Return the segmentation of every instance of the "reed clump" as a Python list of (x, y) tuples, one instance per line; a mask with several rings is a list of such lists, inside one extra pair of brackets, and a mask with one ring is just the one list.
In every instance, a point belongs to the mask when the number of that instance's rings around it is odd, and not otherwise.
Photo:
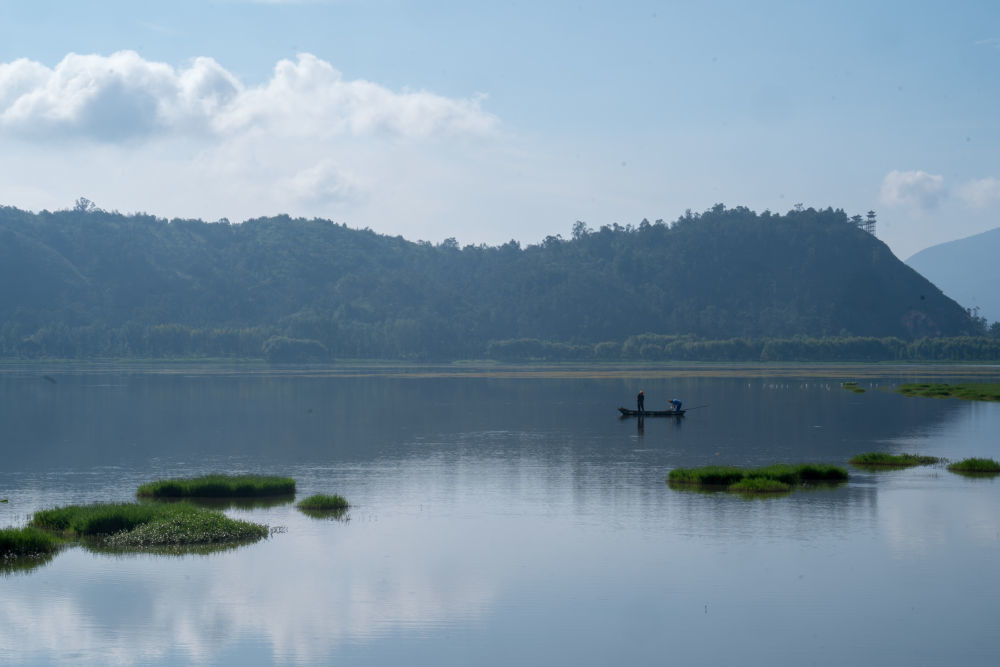
[(764, 467), (746, 468), (731, 466), (708, 466), (700, 468), (680, 468), (673, 470), (668, 474), (667, 481), (673, 487), (692, 487), (710, 490), (725, 490), (738, 493), (769, 493), (786, 492), (802, 485), (844, 482), (848, 479), (848, 472), (841, 467), (825, 464), (775, 464)]
[(174, 499), (181, 498), (252, 498), (294, 495), (296, 483), (293, 478), (269, 476), (209, 474), (200, 477), (159, 480), (143, 484), (137, 489), (137, 497), (144, 498)]
[(900, 468), (935, 464), (941, 462), (941, 458), (908, 453), (894, 454), (886, 452), (871, 452), (854, 456), (848, 462), (855, 466), (876, 468), (883, 467), (893, 467)]
[(777, 494), (790, 492), (793, 488), (790, 484), (774, 479), (754, 477), (746, 477), (730, 485), (727, 489), (729, 492), (749, 495), (760, 494)]
[(935, 383), (908, 383), (899, 386), (896, 391), (907, 396), (918, 396), (934, 398), (958, 398), (968, 400), (991, 401), (1000, 401), (1000, 383), (963, 383), (959, 384)]
[(55, 535), (31, 526), (17, 528), (8, 528), (0, 529), (0, 561), (11, 560), (16, 558), (31, 557), (54, 553), (62, 546), (64, 542)]
[(299, 509), (311, 511), (340, 511), (348, 509), (350, 506), (347, 500), (338, 494), (315, 494), (304, 499), (296, 504)]
[(66, 537), (93, 539), (98, 545), (113, 548), (128, 548), (139, 549), (150, 547), (198, 545), (254, 541), (268, 536), (268, 527), (240, 520), (232, 519), (219, 512), (197, 507), (187, 503), (163, 504), (131, 503), (102, 503), (89, 505), (73, 505), (35, 512), (30, 523), (32, 527), (53, 532)]
[(1000, 463), (992, 459), (972, 457), (946, 466), (949, 471), (967, 474), (976, 474), (991, 475), (1000, 474)]

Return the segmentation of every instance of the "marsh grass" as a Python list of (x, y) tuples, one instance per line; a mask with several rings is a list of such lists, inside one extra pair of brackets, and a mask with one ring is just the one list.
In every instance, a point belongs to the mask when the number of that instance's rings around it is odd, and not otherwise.
[(896, 391), (907, 396), (917, 396), (935, 398), (958, 398), (967, 400), (990, 401), (1000, 401), (1000, 383), (964, 383), (960, 384), (934, 383), (908, 383), (899, 386)]
[(892, 454), (885, 452), (871, 452), (854, 456), (848, 462), (853, 465), (864, 468), (901, 468), (926, 465), (931, 465), (941, 462), (942, 458), (914, 454), (910, 453)]
[(349, 504), (346, 499), (338, 494), (326, 495), (328, 494), (315, 494), (304, 499), (297, 504), (297, 507), (304, 510), (322, 511), (337, 510), (345, 510), (349, 508)]
[(803, 485), (834, 484), (848, 480), (848, 474), (846, 470), (837, 466), (825, 464), (774, 464), (769, 466), (753, 468), (743, 468), (731, 466), (708, 466), (701, 468), (679, 468), (671, 471), (666, 479), (672, 488), (695, 488), (705, 490), (725, 490), (742, 494), (786, 492)]
[(31, 527), (52, 531), (65, 537), (84, 538), (93, 546), (121, 549), (142, 549), (153, 547), (217, 544), (254, 541), (268, 536), (268, 527), (227, 517), (220, 512), (198, 507), (187, 503), (162, 504), (150, 503), (117, 503), (68, 506), (36, 512), (31, 519)]
[(947, 468), (950, 471), (962, 474), (990, 476), (1000, 474), (1000, 462), (991, 459), (981, 458), (970, 458), (948, 465)]
[(287, 495), (243, 498), (193, 497), (189, 498), (165, 497), (143, 498), (143, 502), (150, 502), (170, 504), (182, 502), (213, 510), (222, 511), (230, 509), (249, 510), (270, 508), (288, 504), (294, 502), (295, 494)]
[(299, 502), (296, 506), (302, 513), (314, 518), (341, 520), (349, 520), (347, 513), (350, 506), (346, 499), (339, 495), (315, 494)]
[(230, 518), (220, 513), (207, 510), (200, 510), (193, 513), (186, 513), (169, 517), (140, 525), (131, 530), (118, 532), (106, 538), (103, 543), (106, 547), (116, 549), (137, 549), (171, 547), (188, 545), (225, 544), (255, 541), (268, 536), (268, 527)]
[(162, 519), (172, 513), (181, 514), (197, 509), (189, 505), (166, 506), (142, 503), (99, 503), (90, 505), (73, 505), (35, 512), (29, 525), (48, 530), (71, 537), (102, 535), (132, 529), (139, 525)]
[(867, 391), (863, 388), (858, 386), (858, 382), (843, 382), (842, 387), (846, 390), (850, 391), (854, 393), (864, 393)]
[(763, 494), (776, 494), (787, 493), (792, 490), (792, 486), (779, 480), (759, 477), (746, 477), (730, 485), (726, 491), (748, 495)]
[(295, 494), (295, 482), (292, 478), (268, 476), (211, 474), (193, 478), (187, 478), (160, 480), (143, 484), (137, 489), (137, 496), (141, 498), (197, 498), (201, 499), (214, 498), (259, 498), (273, 496), (287, 496)]
[(64, 542), (53, 534), (31, 526), (17, 528), (8, 528), (0, 529), (0, 560), (5, 560), (26, 557), (31, 557), (54, 553), (63, 546)]

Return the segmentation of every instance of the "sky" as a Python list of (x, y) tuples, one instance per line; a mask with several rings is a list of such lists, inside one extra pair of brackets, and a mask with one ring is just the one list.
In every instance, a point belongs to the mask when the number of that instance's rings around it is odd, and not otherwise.
[(109, 211), (236, 222), (276, 214), (322, 218), (413, 240), (467, 244), (536, 243), (550, 235), (569, 236), (576, 220), (594, 227), (674, 218), (718, 204), (784, 213), (796, 206), (843, 209), (849, 215), (877, 211), (877, 235), (903, 260), (923, 248), (1000, 227), (1000, 4), (994, 0), (793, 2), (702, 1), (478, 2), (439, 0), (131, 0), (100, 2), (0, 1), (0, 204), (33, 211), (68, 209), (82, 196)]

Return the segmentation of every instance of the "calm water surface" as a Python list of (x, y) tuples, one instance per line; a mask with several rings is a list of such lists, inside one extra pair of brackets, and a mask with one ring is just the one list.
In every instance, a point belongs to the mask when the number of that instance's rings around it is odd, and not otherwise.
[[(969, 479), (934, 466), (876, 474), (852, 469), (850, 482), (840, 487), (765, 499), (672, 491), (663, 480), (677, 466), (813, 461), (843, 464), (854, 454), (873, 450), (910, 451), (955, 459), (976, 456), (1000, 458), (1000, 404), (908, 399), (886, 390), (904, 378), (890, 369), (865, 374), (865, 395), (843, 391), (835, 369), (781, 374), (692, 372), (674, 378), (639, 370), (616, 377), (521, 377), (372, 373), (341, 376), (54, 370), (0, 372), (0, 499), (0, 526), (23, 525), (33, 511), (64, 504), (131, 500), (138, 484), (157, 478), (219, 471), (288, 475), (297, 479), (299, 498), (318, 492), (343, 494), (354, 504), (346, 521), (312, 519), (288, 504), (226, 512), (283, 530), (256, 544), (205, 556), (104, 555), (73, 547), (32, 569), (0, 571), (0, 664), (165, 664), (544, 665), (764, 664), (995, 665), (1000, 609), (1000, 478)], [(615, 407), (631, 403), (641, 387), (652, 410), (678, 395), (692, 410), (683, 421), (617, 419)]]

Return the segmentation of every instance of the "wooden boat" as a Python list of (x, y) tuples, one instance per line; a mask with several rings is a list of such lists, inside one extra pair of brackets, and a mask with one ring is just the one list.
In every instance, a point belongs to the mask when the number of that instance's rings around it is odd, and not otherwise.
[[(642, 416), (647, 417), (683, 417), (686, 411), (687, 410), (644, 410)], [(618, 408), (621, 417), (625, 417), (640, 416), (640, 414), (637, 410), (633, 410), (622, 407)]]

